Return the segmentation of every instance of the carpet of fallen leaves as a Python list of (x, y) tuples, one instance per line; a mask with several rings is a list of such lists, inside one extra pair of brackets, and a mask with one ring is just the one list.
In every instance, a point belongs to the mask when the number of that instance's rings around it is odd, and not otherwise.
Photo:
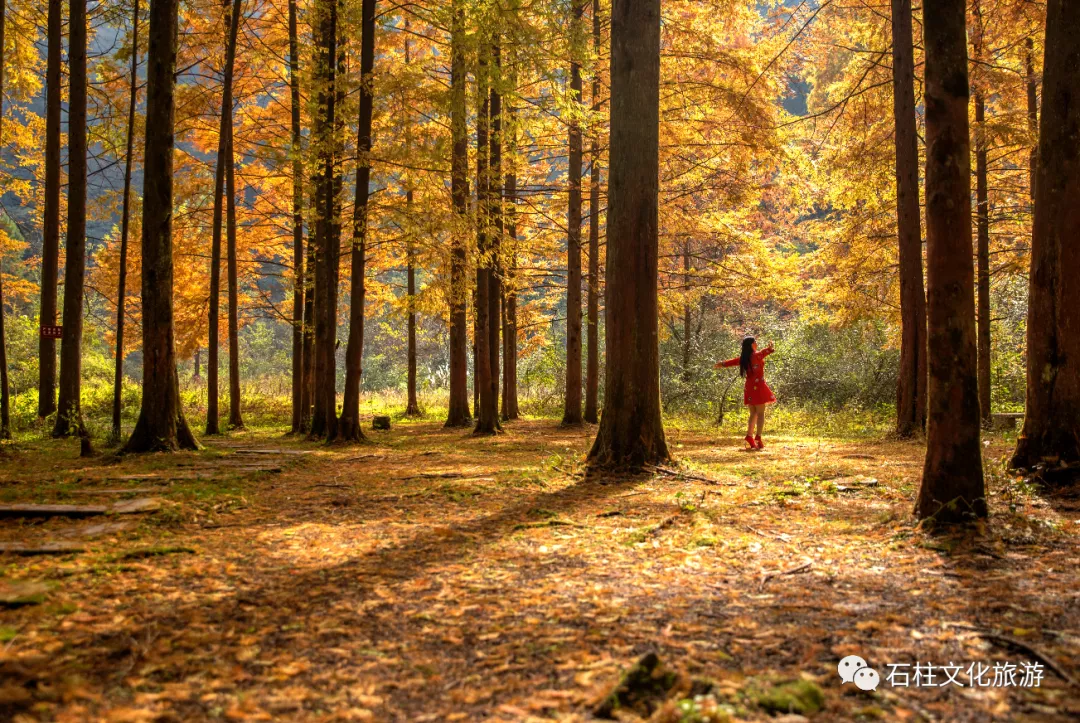
[[(932, 534), (910, 518), (923, 458), (919, 443), (777, 437), (762, 452), (742, 452), (736, 437), (669, 429), (675, 465), (634, 478), (586, 478), (581, 462), (596, 428), (562, 429), (549, 419), (512, 422), (498, 438), (479, 438), (429, 422), (405, 422), (359, 446), (329, 447), (262, 432), (209, 440), (205, 452), (80, 460), (74, 441), (26, 442), (0, 456), (0, 503), (105, 504), (126, 497), (161, 497), (165, 506), (155, 513), (98, 518), (0, 521), (0, 542), (78, 541), (81, 553), (26, 557), (0, 553), (0, 585), (32, 580), (49, 584), (41, 603), (0, 610), (0, 720), (163, 720), (582, 721), (637, 657), (654, 650), (670, 667), (715, 680), (721, 694), (734, 694), (748, 680), (812, 679), (826, 694), (818, 720), (1075, 720), (1080, 713), (1077, 691), (1050, 670), (1038, 688), (889, 687), (866, 693), (839, 682), (835, 667), (842, 656), (859, 654), (884, 675), (887, 663), (955, 663), (1050, 660), (1068, 677), (1080, 677), (1080, 575), (1076, 497), (1033, 488), (996, 471), (1007, 444), (996, 438), (987, 449), (992, 516), (984, 525), (958, 533)], [(769, 718), (750, 708), (746, 720)]]

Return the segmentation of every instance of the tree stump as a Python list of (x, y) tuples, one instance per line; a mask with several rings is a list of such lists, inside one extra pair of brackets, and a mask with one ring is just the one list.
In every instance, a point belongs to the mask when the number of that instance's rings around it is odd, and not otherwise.
[(391, 429), (391, 416), (383, 415), (373, 417), (372, 428), (376, 430), (383, 430), (387, 431)]

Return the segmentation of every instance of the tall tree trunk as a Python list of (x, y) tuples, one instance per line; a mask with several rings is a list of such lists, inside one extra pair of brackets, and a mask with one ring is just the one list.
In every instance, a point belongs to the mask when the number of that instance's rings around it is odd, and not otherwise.
[(304, 291), (306, 282), (305, 271), (303, 217), (303, 186), (304, 182), (302, 150), (301, 107), (297, 4), (297, 0), (289, 0), (288, 9), (289, 39), (289, 61), (291, 137), (290, 154), (292, 169), (292, 221), (294, 278), (293, 291), (292, 330), (292, 407), (291, 430), (294, 435), (306, 430), (306, 416), (304, 408), (304, 389), (305, 367), (309, 360), (305, 358), (305, 334)]
[(139, 418), (124, 450), (129, 452), (172, 451), (179, 448), (197, 449), (199, 445), (187, 425), (180, 402), (175, 353), (172, 294), (173, 290), (172, 219), (173, 204), (174, 94), (176, 69), (178, 0), (150, 0), (146, 81), (147, 92), (142, 229), (142, 283), (143, 395)]
[(82, 432), (81, 395), (82, 309), (84, 297), (86, 257), (87, 145), (87, 31), (86, 0), (73, 0), (70, 5), (69, 43), (68, 161), (69, 165), (65, 276), (58, 411), (52, 433), (54, 438)]
[[(1037, 132), (1039, 123), (1038, 110), (1038, 98), (1037, 94), (1038, 82), (1034, 65), (1034, 40), (1029, 36), (1025, 41), (1025, 60), (1026, 82), (1027, 108), (1029, 128), (1033, 134)], [(1035, 186), (1037, 175), (1037, 168), (1038, 144), (1031, 148), (1029, 156), (1029, 194), (1033, 203), (1035, 198)]]
[(897, 391), (897, 432), (900, 437), (909, 437), (923, 431), (926, 423), (927, 389), (927, 355), (926, 300), (924, 291), (919, 191), (918, 148), (914, 88), (914, 59), (911, 0), (892, 0), (893, 78), (898, 236), (901, 318), (901, 355)]
[(507, 123), (504, 132), (508, 133), (508, 162), (504, 182), (504, 196), (506, 205), (505, 222), (506, 237), (508, 242), (507, 256), (509, 264), (505, 272), (503, 326), (503, 390), (501, 416), (506, 421), (518, 419), (520, 415), (517, 388), (517, 359), (518, 355), (517, 338), (517, 259), (518, 237), (516, 211), (517, 189), (517, 130), (514, 109), (509, 103), (506, 110)]
[(451, 249), (449, 291), (450, 321), (450, 355), (449, 398), (446, 427), (468, 426), (471, 420), (468, 389), (467, 281), (466, 277), (467, 253), (466, 233), (468, 210), (468, 134), (467, 130), (465, 34), (462, 0), (454, 0), (452, 8), (451, 31), (451, 78), (450, 107), (452, 148), (451, 155), (451, 188), (454, 222), (451, 231)]
[(493, 272), (492, 249), (489, 239), (490, 205), (490, 177), (488, 164), (490, 153), (490, 73), (488, 69), (487, 56), (491, 50), (489, 39), (481, 38), (477, 74), (477, 252), (476, 291), (474, 335), (474, 384), (477, 397), (475, 435), (495, 434), (497, 430), (497, 400), (492, 397), (492, 378), (489, 324), (499, 323), (490, 317)]
[(126, 135), (126, 149), (121, 221), (121, 235), (117, 295), (116, 326), (116, 343), (112, 419), (112, 437), (118, 440), (121, 434), (122, 389), (124, 353), (124, 340), (126, 301), (127, 263), (130, 211), (130, 192), (132, 176), (134, 135), (134, 128), (137, 106), (138, 88), (139, 0), (134, 0), (132, 22), (132, 50), (130, 70), (128, 120)]
[[(581, 238), (582, 204), (581, 182), (582, 170), (582, 138), (580, 121), (577, 115), (572, 115), (568, 127), (568, 148), (567, 263), (566, 363), (566, 385), (562, 425), (577, 425), (582, 423), (582, 357), (581, 318), (582, 314), (581, 283)], [(574, 103), (582, 105), (582, 85), (579, 46), (583, 40), (583, 19), (584, 0), (573, 0), (570, 21), (570, 94)]]
[[(7, 362), (3, 284), (3, 247), (0, 245), (0, 439), (11, 439), (8, 368)], [(6, 0), (0, 0), (0, 152), (3, 148), (3, 104), (5, 31), (6, 9)]]
[(490, 413), (495, 420), (496, 428), (500, 428), (499, 417), (501, 334), (502, 304), (502, 238), (503, 234), (502, 183), (502, 117), (500, 85), (502, 81), (501, 52), (497, 33), (492, 44), (492, 70), (490, 96), (489, 166), (487, 179), (490, 261), (489, 269), (488, 348), (490, 359)]
[(359, 441), (364, 439), (359, 417), (364, 325), (365, 283), (365, 262), (372, 137), (374, 38), (375, 32), (376, 0), (362, 0), (361, 79), (358, 122), (357, 153), (357, 165), (351, 258), (351, 283), (350, 328), (346, 352), (346, 374), (343, 407), (337, 430), (337, 438), (346, 441)]
[[(411, 224), (407, 232), (406, 245), (407, 275), (407, 336), (407, 401), (406, 416), (421, 416), (417, 398), (417, 354), (415, 286), (415, 240)], [(406, 14), (404, 24), (406, 33), (404, 41), (404, 58), (406, 66), (411, 65), (411, 48), (408, 34), (410, 30), (408, 17)], [(414, 194), (411, 183), (406, 193), (406, 205), (408, 222), (412, 223), (414, 211)], [(407, 136), (407, 141), (411, 147), (411, 136)]]
[(241, 399), (239, 367), (238, 318), (238, 273), (236, 204), (235, 161), (232, 122), (232, 113), (230, 112), (229, 142), (226, 157), (226, 228), (227, 252), (228, 324), (229, 354), (229, 388), (230, 404), (229, 425), (230, 429), (242, 429), (244, 426), (241, 414)]
[[(41, 326), (55, 326), (57, 319), (57, 301), (60, 225), (61, 160), (60, 154), (63, 32), (63, 0), (48, 0), (47, 39), (45, 158), (45, 175), (43, 213), (43, 233), (41, 287), (39, 322)], [(38, 415), (43, 418), (56, 411), (56, 347), (54, 338), (41, 335), (39, 341)]]
[(606, 346), (604, 407), (598, 433), (589, 455), (590, 467), (639, 467), (669, 458), (662, 422), (659, 385), (658, 310), (658, 235), (660, 0), (612, 0), (611, 111), (607, 273), (605, 290)]
[[(598, 420), (599, 361), (599, 220), (600, 172), (599, 130), (593, 128), (590, 151), (589, 234), (589, 253), (587, 307), (587, 348), (584, 421), (595, 424)], [(599, 61), (601, 46), (600, 0), (592, 0), (592, 33), (593, 49), (596, 60), (593, 71), (590, 101), (594, 115), (599, 110), (600, 82)]]
[(684, 382), (689, 382), (691, 375), (692, 337), (692, 309), (689, 299), (689, 294), (691, 283), (691, 242), (688, 237), (683, 246), (683, 284), (687, 297), (683, 310), (683, 320), (682, 341), (683, 345), (682, 354), (682, 374)]
[[(304, 361), (301, 394), (301, 431), (309, 432), (313, 416), (315, 359), (314, 346), (315, 318), (314, 308), (315, 286), (317, 275), (317, 262), (315, 236), (311, 232), (312, 224), (309, 223), (309, 231), (306, 246), (304, 297), (303, 356)], [(318, 212), (317, 195), (312, 191), (309, 207)]]
[[(233, 93), (233, 73), (240, 12), (240, 0), (232, 0), (227, 21), (227, 35), (225, 39), (225, 63), (223, 71), (222, 99), (219, 120), (219, 136), (215, 169), (211, 254), (208, 322), (207, 413), (205, 433), (209, 435), (220, 433), (219, 408), (219, 352), (221, 245), (227, 172), (230, 165), (231, 149)], [(230, 223), (229, 235), (233, 233)]]
[(196, 347), (193, 357), (193, 363), (194, 367), (193, 372), (193, 380), (201, 380), (201, 353), (202, 351), (200, 347)]
[(988, 427), (991, 419), (991, 375), (990, 298), (989, 241), (988, 154), (985, 126), (985, 103), (982, 91), (975, 91), (976, 153), (977, 276), (977, 338), (978, 360), (978, 393), (982, 423)]
[(987, 516), (981, 455), (971, 229), (969, 105), (965, 0), (941, 0), (924, 5), (926, 146), (928, 345), (937, 352), (928, 359), (929, 371), (927, 449), (922, 483), (915, 511), (920, 518), (933, 517), (944, 523)]
[(1034, 219), (1032, 239), (1027, 332), (1027, 391), (1025, 423), (1012, 460), (1013, 467), (1030, 469), (1041, 462), (1074, 464), (1080, 460), (1080, 303), (1080, 247), (1075, 238), (1080, 224), (1080, 39), (1080, 4), (1064, 0), (1049, 0), (1047, 16), (1047, 28)]

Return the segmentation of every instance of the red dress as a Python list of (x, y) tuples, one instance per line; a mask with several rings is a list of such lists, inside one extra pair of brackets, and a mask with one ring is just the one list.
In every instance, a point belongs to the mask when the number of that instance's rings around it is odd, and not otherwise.
[[(745, 379), (744, 394), (744, 404), (748, 406), (753, 405), (763, 405), (775, 403), (776, 399), (772, 391), (767, 384), (764, 377), (765, 358), (774, 350), (770, 348), (752, 353), (751, 364)], [(721, 367), (738, 367), (740, 363), (740, 357), (722, 362)]]

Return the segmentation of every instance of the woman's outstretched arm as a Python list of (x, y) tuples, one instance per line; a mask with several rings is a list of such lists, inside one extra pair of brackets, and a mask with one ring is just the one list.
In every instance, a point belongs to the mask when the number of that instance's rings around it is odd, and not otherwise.
[(740, 362), (740, 357), (735, 358), (724, 361), (717, 362), (714, 366), (714, 368), (731, 367), (738, 366)]

